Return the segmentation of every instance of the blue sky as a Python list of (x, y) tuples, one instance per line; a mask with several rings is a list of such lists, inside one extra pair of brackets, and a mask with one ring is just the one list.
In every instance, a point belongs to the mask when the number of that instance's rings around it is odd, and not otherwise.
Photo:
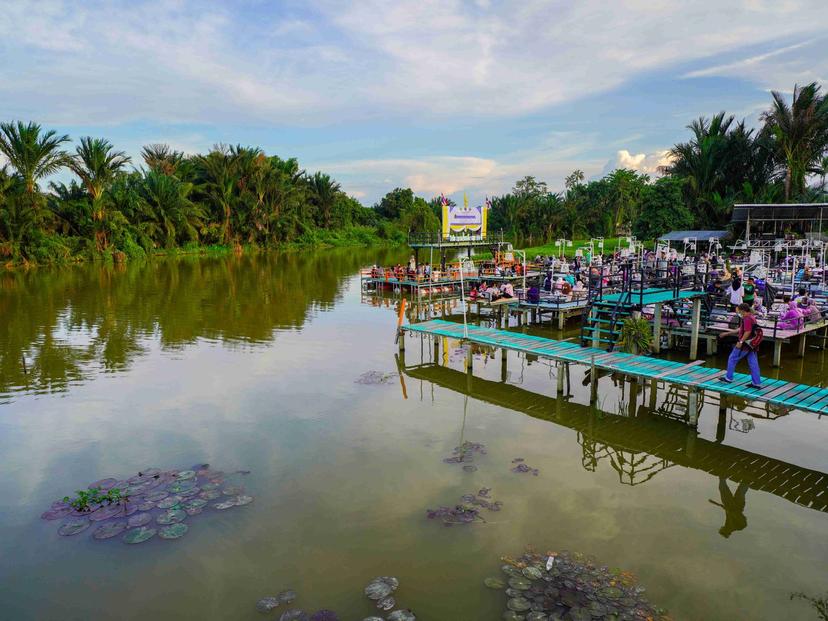
[(259, 0), (216, 2), (133, 0), (127, 2), (6, 0), (0, 26), (0, 120), (33, 120), (73, 136), (105, 136), (136, 159), (142, 145), (162, 141), (186, 152), (204, 151), (217, 142), (252, 144), (283, 157), (297, 156), (305, 169), (329, 171), (352, 194), (368, 205), (395, 186), (409, 186), (426, 198), (442, 192), (459, 197), (465, 189), (474, 201), (507, 191), (518, 178), (530, 173), (559, 190), (566, 174), (579, 167), (591, 178), (621, 165), (651, 173), (664, 160), (667, 148), (688, 136), (685, 127), (693, 118), (725, 110), (754, 124), (775, 90), (790, 92), (795, 83), (828, 82), (828, 3), (823, 0), (670, 1), (666, 0), (471, 2), (438, 1), (278, 2)]

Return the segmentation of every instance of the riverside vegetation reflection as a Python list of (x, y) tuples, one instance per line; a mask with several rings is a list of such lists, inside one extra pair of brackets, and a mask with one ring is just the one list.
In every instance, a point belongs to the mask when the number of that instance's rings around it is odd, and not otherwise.
[(343, 281), (367, 262), (399, 260), (401, 253), (393, 250), (342, 249), (326, 251), (295, 253), (274, 253), (226, 258), (189, 256), (117, 265), (79, 265), (56, 269), (18, 270), (0, 272), (0, 402), (11, 400), (16, 393), (47, 393), (65, 390), (99, 372), (123, 372), (147, 348), (148, 340), (157, 338), (162, 348), (176, 349), (202, 338), (219, 340), (229, 345), (254, 346), (272, 343), (280, 330), (301, 328), (312, 312), (330, 310), (341, 294)]

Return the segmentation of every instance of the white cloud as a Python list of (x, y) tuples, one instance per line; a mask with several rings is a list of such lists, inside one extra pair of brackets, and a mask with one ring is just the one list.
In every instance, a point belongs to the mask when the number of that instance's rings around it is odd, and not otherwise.
[(417, 194), (428, 198), (442, 193), (459, 198), (466, 191), (473, 202), (481, 202), (485, 196), (500, 195), (510, 191), (516, 181), (529, 174), (547, 182), (553, 191), (562, 190), (564, 177), (577, 168), (582, 169), (588, 176), (599, 173), (603, 162), (586, 157), (568, 158), (557, 153), (543, 150), (513, 153), (501, 158), (485, 158), (473, 156), (426, 156), (415, 158), (395, 158), (358, 160), (338, 162), (331, 161), (318, 165), (338, 179), (349, 194), (360, 194), (374, 202), (393, 187), (409, 187)]
[[(548, 1), (463, 3), (459, 0), (370, 0), (346, 4), (330, 0), (307, 7), (300, 18), (290, 12), (292, 4), (254, 4), (225, 9), (221, 4), (151, 0), (122, 3), (9, 0), (0, 27), (5, 59), (0, 68), (0, 99), (4, 101), (4, 114), (67, 124), (121, 123), (138, 120), (207, 123), (318, 123), (388, 115), (408, 118), (522, 115), (612, 89), (645, 72), (784, 40), (813, 39), (828, 20), (828, 3), (808, 0), (677, 3), (666, 0), (585, 1), (569, 4)], [(772, 76), (775, 88), (827, 75), (824, 45), (816, 43), (775, 55), (755, 55), (739, 64), (707, 68), (708, 75), (745, 71), (744, 77), (762, 82)]]
[(804, 84), (812, 82), (824, 82), (828, 77), (828, 57), (824, 53), (828, 37), (806, 39), (808, 40), (780, 47), (769, 52), (755, 54), (729, 62), (714, 65), (688, 72), (681, 77), (688, 78), (713, 77), (734, 77), (751, 80), (770, 89), (781, 91), (791, 91), (795, 83)]
[(625, 149), (617, 151), (615, 158), (608, 161), (601, 174), (604, 175), (617, 169), (627, 169), (647, 174), (654, 177), (660, 175), (659, 171), (661, 167), (669, 165), (672, 161), (669, 150), (661, 150), (649, 153), (642, 153), (634, 154)]

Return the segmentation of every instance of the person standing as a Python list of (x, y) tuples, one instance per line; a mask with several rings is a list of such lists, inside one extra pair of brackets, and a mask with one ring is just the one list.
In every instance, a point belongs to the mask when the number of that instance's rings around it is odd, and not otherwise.
[(734, 275), (731, 280), (731, 283), (727, 291), (731, 310), (736, 310), (743, 302), (743, 286), (740, 278)]
[(754, 306), (755, 295), (756, 291), (756, 286), (755, 281), (753, 276), (749, 276), (743, 287), (742, 301), (752, 307)]
[(750, 387), (762, 389), (760, 370), (757, 353), (749, 341), (755, 336), (758, 326), (750, 305), (742, 303), (738, 306), (737, 311), (741, 318), (740, 324), (737, 329), (721, 333), (719, 338), (732, 335), (737, 335), (737, 341), (729, 357), (725, 376), (720, 379), (726, 383), (733, 383), (736, 366), (742, 359), (746, 359), (750, 370), (751, 378)]

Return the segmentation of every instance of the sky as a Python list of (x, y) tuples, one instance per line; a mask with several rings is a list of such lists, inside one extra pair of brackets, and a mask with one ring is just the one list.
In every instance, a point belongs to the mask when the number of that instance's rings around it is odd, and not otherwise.
[(236, 1), (140, 0), (116, 1), (4, 0), (0, 26), (0, 120), (32, 120), (76, 138), (87, 135), (106, 137), (138, 163), (141, 146), (161, 141), (187, 153), (204, 152), (217, 143), (252, 145), (282, 157), (297, 157), (305, 170), (331, 173), (348, 193), (369, 206), (394, 187), (409, 187), (427, 199), (442, 192), (459, 199), (465, 190), (474, 202), (506, 192), (523, 176), (532, 175), (561, 190), (565, 176), (577, 168), (593, 179), (619, 166), (654, 174), (673, 144), (687, 139), (690, 121), (724, 110), (755, 125), (773, 90), (790, 93), (795, 85), (816, 81), (828, 85), (828, 3), (824, 0), (646, 0), (512, 1), (396, 0)]

